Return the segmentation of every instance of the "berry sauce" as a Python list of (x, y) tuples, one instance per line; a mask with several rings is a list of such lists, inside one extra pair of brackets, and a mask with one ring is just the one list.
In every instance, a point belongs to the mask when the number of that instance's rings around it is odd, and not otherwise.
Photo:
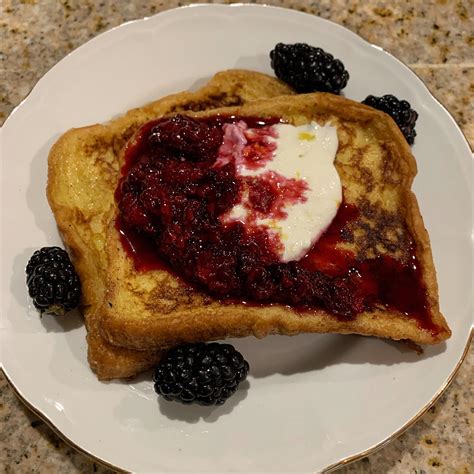
[[(342, 320), (352, 320), (361, 312), (383, 307), (398, 311), (417, 321), (418, 325), (434, 334), (440, 329), (432, 322), (414, 246), (410, 249), (411, 261), (406, 265), (386, 255), (360, 262), (352, 252), (340, 248), (346, 227), (358, 218), (359, 212), (355, 206), (343, 202), (331, 225), (302, 259), (285, 263), (280, 261), (279, 254), (282, 245), (278, 236), (265, 226), (256, 224), (256, 217), (285, 218), (284, 205), (304, 200), (306, 183), (275, 176), (260, 175), (263, 179), (238, 175), (226, 135), (232, 132), (232, 127), (246, 125), (250, 130), (241, 158), (259, 168), (273, 153), (274, 142), (265, 138), (273, 133), (271, 126), (278, 123), (280, 119), (269, 119), (216, 116), (199, 120), (177, 115), (146, 123), (126, 148), (122, 176), (115, 196), (120, 211), (116, 223), (124, 248), (133, 260), (137, 270), (167, 269), (190, 285), (225, 302), (248, 302), (254, 304), (283, 304), (307, 311), (323, 308)], [(242, 192), (248, 192), (246, 206), (250, 207), (246, 221), (232, 220), (229, 215), (234, 206), (242, 201)]]

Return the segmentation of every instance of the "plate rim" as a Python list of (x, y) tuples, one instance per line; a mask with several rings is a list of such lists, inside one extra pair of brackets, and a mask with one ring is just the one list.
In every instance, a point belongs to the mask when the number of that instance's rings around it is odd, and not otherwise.
[[(474, 336), (474, 329), (471, 325), (471, 329), (461, 356), (453, 370), (448, 377), (444, 384), (434, 395), (425, 406), (401, 427), (384, 439), (363, 451), (340, 460), (330, 465), (323, 468), (321, 472), (331, 472), (343, 466), (350, 464), (376, 452), (392, 442), (396, 439), (416, 423), (441, 397), (453, 382), (469, 352), (470, 346)], [(107, 468), (115, 470), (120, 473), (126, 473), (130, 472), (105, 460), (90, 452), (73, 441), (61, 431), (47, 415), (33, 405), (22, 393), (15, 385), (2, 363), (0, 369), (6, 380), (16, 396), (23, 405), (49, 426), (49, 428), (65, 442), (81, 454), (85, 455), (88, 459), (101, 464)]]
[[(337, 27), (356, 38), (361, 42), (384, 53), (401, 65), (407, 73), (411, 73), (430, 96), (450, 119), (451, 123), (457, 130), (462, 138), (464, 145), (474, 160), (473, 150), (465, 134), (454, 118), (450, 111), (435, 97), (420, 76), (404, 62), (383, 48), (370, 42), (344, 26), (325, 18), (290, 8), (286, 8), (267, 4), (239, 3), (228, 4), (199, 4), (193, 3), (169, 9), (147, 16), (126, 21), (103, 32), (81, 44), (61, 58), (38, 79), (26, 95), (11, 111), (0, 128), (0, 140), (4, 128), (15, 113), (30, 97), (40, 84), (61, 62), (81, 49), (85, 45), (128, 25), (145, 21), (163, 15), (181, 10), (199, 8), (205, 9), (238, 8), (267, 8), (307, 17), (313, 17)], [(397, 438), (419, 420), (439, 399), (445, 392), (454, 380), (467, 356), (474, 337), (474, 321), (469, 331), (461, 356), (443, 384), (432, 397), (417, 413), (398, 429), (379, 442), (356, 454), (351, 455), (323, 468), (321, 472), (329, 472), (356, 461), (379, 450)], [(63, 440), (77, 451), (91, 460), (111, 469), (121, 472), (130, 472), (103, 459), (77, 444), (60, 430), (50, 418), (50, 417), (34, 406), (14, 383), (2, 360), (0, 364), (0, 369), (6, 380), (20, 402), (43, 421)], [(469, 191), (472, 196), (472, 182)]]
[(22, 100), (13, 108), (5, 119), (0, 129), (0, 138), (4, 127), (20, 107), (26, 102), (37, 87), (49, 74), (54, 69), (65, 59), (74, 54), (84, 46), (100, 38), (128, 25), (148, 20), (171, 12), (188, 9), (200, 8), (204, 9), (211, 8), (253, 8), (257, 9), (262, 8), (266, 8), (303, 16), (318, 18), (319, 21), (323, 21), (341, 29), (363, 43), (382, 52), (401, 65), (406, 71), (414, 76), (418, 79), (419, 83), (437, 104), (449, 117), (452, 123), (461, 135), (467, 151), (471, 154), (472, 160), (474, 163), (474, 147), (471, 147), (466, 135), (457, 122), (452, 114), (442, 102), (434, 96), (421, 77), (403, 61), (390, 52), (378, 45), (371, 43), (356, 33), (344, 26), (340, 24), (314, 14), (307, 13), (299, 10), (266, 4), (244, 3), (239, 2), (230, 4), (212, 3), (193, 3), (172, 8), (150, 15), (126, 21), (102, 32), (73, 49), (54, 64), (36, 81)]

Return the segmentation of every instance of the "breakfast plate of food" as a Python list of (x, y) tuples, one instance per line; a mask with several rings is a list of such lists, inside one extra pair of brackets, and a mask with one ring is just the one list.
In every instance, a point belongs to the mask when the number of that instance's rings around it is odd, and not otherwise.
[(392, 56), (337, 24), (295, 11), (257, 5), (197, 5), (169, 11), (110, 30), (77, 49), (48, 72), (10, 116), (1, 130), (2, 162), (2, 369), (21, 399), (77, 449), (116, 469), (138, 472), (199, 471), (327, 471), (376, 450), (419, 418), (449, 385), (466, 353), (472, 330), (471, 151), (457, 124), (413, 72)]

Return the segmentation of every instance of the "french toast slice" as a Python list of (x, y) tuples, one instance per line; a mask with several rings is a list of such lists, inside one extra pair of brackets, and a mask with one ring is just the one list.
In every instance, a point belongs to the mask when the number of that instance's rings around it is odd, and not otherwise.
[(202, 88), (195, 92), (183, 92), (166, 97), (134, 110), (104, 125), (95, 125), (69, 130), (56, 143), (49, 154), (47, 196), (59, 229), (82, 283), (82, 298), (81, 309), (84, 314), (87, 334), (89, 364), (100, 380), (130, 377), (153, 366), (159, 358), (160, 350), (138, 351), (113, 345), (103, 338), (99, 331), (99, 308), (105, 297), (105, 287), (110, 275), (105, 252), (106, 230), (115, 212), (114, 194), (120, 174), (119, 154), (127, 141), (143, 123), (166, 114), (187, 111), (197, 111), (247, 103), (253, 100), (291, 94), (292, 90), (280, 81), (264, 74), (242, 70), (231, 70), (218, 73)]
[(113, 344), (140, 350), (153, 350), (181, 343), (253, 335), (260, 338), (270, 334), (292, 335), (304, 332), (353, 333), (402, 340), (406, 339), (423, 344), (434, 344), (448, 338), (451, 332), (439, 308), (436, 277), (429, 240), (411, 185), (416, 174), (416, 162), (406, 141), (395, 123), (388, 115), (366, 106), (332, 94), (317, 93), (295, 96), (282, 96), (240, 106), (188, 114), (198, 119), (217, 115), (268, 118), (278, 118), (295, 126), (314, 121), (322, 125), (328, 123), (336, 126), (339, 144), (334, 164), (342, 181), (344, 201), (358, 209), (358, 218), (344, 230), (346, 237), (340, 246), (354, 254), (357, 261), (374, 261), (384, 258), (406, 263), (415, 251), (426, 299), (425, 304), (432, 328), (423, 327), (416, 319), (392, 307), (378, 304), (357, 314), (354, 318), (341, 318), (323, 309), (304, 310), (280, 304), (252, 305), (220, 301), (190, 286), (171, 272), (163, 269), (137, 272), (133, 260), (124, 249), (116, 225), (117, 208), (109, 223), (105, 248), (108, 278), (99, 323), (102, 335)]

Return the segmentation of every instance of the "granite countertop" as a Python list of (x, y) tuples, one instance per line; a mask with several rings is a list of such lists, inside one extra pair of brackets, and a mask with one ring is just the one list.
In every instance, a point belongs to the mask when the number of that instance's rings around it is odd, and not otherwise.
[[(265, 0), (255, 2), (297, 9), (328, 19), (345, 26), (369, 41), (386, 49), (411, 67), (423, 80), (435, 96), (447, 107), (463, 130), (472, 147), (474, 143), (474, 113), (473, 109), (474, 75), (474, 4), (469, 0), (433, 0), (416, 2), (361, 0), (312, 1), (296, 0)], [(163, 10), (192, 2), (169, 0), (101, 1), (51, 0), (4, 0), (0, 6), (0, 57), (1, 61), (0, 106), (0, 124), (4, 121), (13, 108), (23, 99), (43, 74), (68, 53), (94, 36), (125, 21), (148, 16)], [(474, 357), (471, 349), (455, 380), (438, 401), (416, 424), (381, 450), (343, 468), (338, 472), (403, 473), (448, 472), (467, 473), (474, 469), (472, 462), (473, 382), (472, 378)], [(2, 472), (59, 472), (63, 473), (112, 472), (87, 458), (63, 442), (45, 423), (23, 406), (1, 375), (0, 380), (0, 464)]]

